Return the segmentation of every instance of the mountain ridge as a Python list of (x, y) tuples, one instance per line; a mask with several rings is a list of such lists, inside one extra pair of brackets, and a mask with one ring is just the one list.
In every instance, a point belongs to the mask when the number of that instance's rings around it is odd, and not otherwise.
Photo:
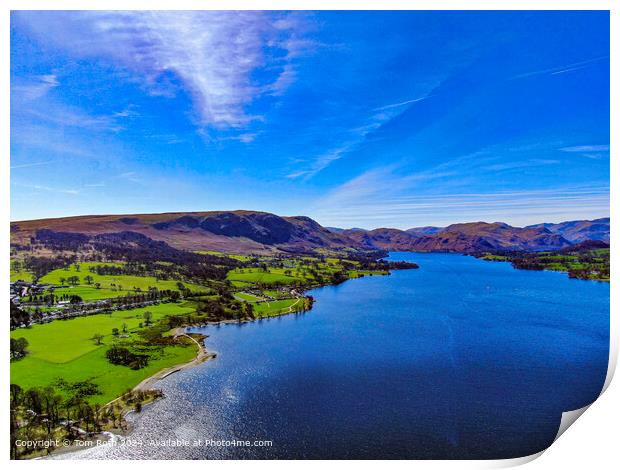
[(610, 242), (610, 217), (605, 217), (591, 220), (576, 220), (557, 223), (545, 223), (528, 226), (524, 228), (534, 228), (543, 226), (553, 233), (557, 233), (573, 243), (578, 243), (589, 240), (593, 240)]
[(171, 212), (146, 214), (88, 215), (11, 222), (11, 244), (28, 244), (35, 239), (39, 230), (95, 235), (131, 231), (180, 249), (192, 251), (220, 251), (233, 253), (310, 252), (322, 249), (329, 250), (355, 249), (363, 250), (414, 251), (430, 251), (472, 253), (482, 251), (534, 251), (557, 250), (588, 240), (609, 241), (609, 217), (587, 221), (569, 221), (556, 224), (544, 223), (523, 227), (514, 227), (502, 222), (474, 222), (453, 224), (443, 228), (427, 226), (403, 230), (392, 228), (378, 228), (374, 230), (326, 228), (307, 216), (281, 216), (264, 211), (234, 210), (222, 211)]

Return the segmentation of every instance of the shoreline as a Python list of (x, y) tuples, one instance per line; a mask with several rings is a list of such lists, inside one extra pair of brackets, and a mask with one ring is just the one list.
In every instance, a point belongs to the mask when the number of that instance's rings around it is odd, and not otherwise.
[[(187, 333), (188, 327), (205, 327), (211, 325), (251, 323), (261, 320), (280, 317), (297, 313), (305, 313), (311, 310), (311, 306), (306, 310), (293, 312), (292, 307), (307, 297), (302, 294), (307, 290), (311, 290), (327, 286), (332, 284), (323, 284), (307, 288), (287, 310), (271, 316), (250, 319), (236, 320), (232, 319), (213, 321), (208, 321), (203, 324), (182, 326), (169, 331), (175, 340), (181, 336), (188, 338), (198, 346), (197, 354), (192, 360), (165, 368), (144, 379), (132, 388), (130, 392), (140, 392), (157, 391), (155, 385), (162, 380), (175, 373), (200, 364), (210, 359), (214, 359), (218, 356), (216, 352), (207, 350), (203, 343), (207, 336), (203, 336), (200, 342)], [(132, 432), (132, 426), (124, 419), (128, 414), (137, 411), (124, 405), (120, 412), (122, 421), (121, 426), (87, 434), (80, 442), (89, 441), (99, 441), (105, 444), (118, 438), (123, 437)], [(77, 444), (74, 442), (67, 446), (50, 448), (49, 453), (43, 456), (35, 456), (26, 460), (39, 459), (53, 459), (55, 455), (69, 454), (89, 448)], [(103, 405), (103, 409), (115, 404), (119, 400), (124, 399), (122, 395)], [(141, 405), (147, 406), (166, 396), (163, 394)], [(350, 278), (349, 281), (357, 278)]]
[[(162, 380), (175, 373), (198, 365), (206, 361), (217, 357), (217, 353), (212, 351), (207, 350), (205, 346), (198, 341), (187, 334), (186, 327), (180, 327), (171, 331), (175, 339), (182, 336), (190, 339), (199, 347), (196, 356), (190, 361), (165, 368), (146, 378), (131, 389), (131, 392), (143, 392), (156, 390), (155, 385)], [(105, 444), (118, 438), (123, 437), (132, 431), (131, 424), (125, 421), (125, 416), (136, 411), (131, 408), (126, 408), (121, 411), (124, 427), (107, 430), (90, 434), (84, 437), (81, 441), (102, 442)], [(39, 456), (27, 460), (39, 460), (53, 458), (58, 455), (73, 453), (90, 448), (72, 443), (68, 446), (52, 448), (48, 454), (44, 456)], [(102, 406), (104, 408), (112, 405), (123, 398), (122, 395)], [(152, 404), (156, 401), (166, 397), (162, 394), (161, 396), (147, 402), (142, 406), (147, 406)]]
[[(207, 350), (204, 345), (188, 335), (186, 331), (187, 327), (180, 327), (173, 330), (173, 336), (175, 339), (181, 336), (191, 339), (198, 347), (198, 351), (196, 357), (190, 361), (172, 366), (161, 370), (153, 375), (143, 380), (131, 389), (133, 391), (143, 391), (152, 390), (154, 385), (158, 382), (175, 373), (180, 371), (197, 365), (210, 359), (217, 357), (217, 353)], [(120, 396), (113, 401), (105, 405), (106, 406), (121, 398)]]

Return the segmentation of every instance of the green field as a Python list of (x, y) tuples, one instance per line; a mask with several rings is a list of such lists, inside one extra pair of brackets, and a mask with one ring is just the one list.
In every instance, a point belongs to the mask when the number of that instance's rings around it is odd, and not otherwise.
[(610, 252), (609, 247), (589, 250), (569, 250), (565, 249), (560, 252), (531, 252), (527, 253), (519, 252), (500, 254), (486, 253), (479, 256), (481, 259), (493, 261), (510, 261), (515, 268), (522, 269), (543, 270), (567, 272), (571, 278), (605, 281), (610, 281)]
[(148, 365), (142, 369), (134, 370), (124, 366), (110, 364), (105, 357), (106, 348), (100, 348), (85, 354), (68, 363), (53, 364), (40, 357), (29, 356), (19, 361), (19, 367), (15, 367), (18, 363), (11, 363), (11, 383), (15, 383), (26, 389), (36, 387), (53, 386), (61, 378), (70, 383), (89, 380), (98, 385), (102, 394), (93, 396), (89, 401), (94, 404), (104, 404), (116, 398), (135, 386), (143, 380), (165, 368), (190, 361), (196, 354), (196, 348), (193, 344), (162, 347), (156, 358), (152, 356)]
[(264, 300), (264, 298), (251, 294), (244, 292), (237, 292), (235, 295), (238, 299), (249, 302), (256, 302)]
[[(190, 314), (204, 301), (218, 300), (217, 290), (220, 286), (217, 282), (209, 287), (184, 282), (187, 288), (202, 295), (180, 304), (168, 303), (131, 310), (116, 310), (109, 314), (83, 316), (68, 320), (58, 320), (12, 331), (11, 338), (26, 338), (29, 344), (27, 357), (11, 363), (11, 382), (26, 388), (52, 386), (61, 378), (70, 383), (90, 380), (98, 385), (102, 394), (90, 398), (91, 403), (107, 403), (162, 369), (191, 360), (196, 353), (195, 345), (148, 346), (149, 364), (141, 369), (133, 370), (125, 366), (109, 364), (105, 354), (112, 344), (142, 345), (138, 333), (146, 311), (152, 312), (153, 323), (169, 315)], [(296, 260), (278, 260), (276, 265), (267, 268), (249, 267), (231, 270), (226, 278), (235, 288), (232, 293), (236, 300), (251, 303), (257, 317), (277, 316), (308, 307), (306, 298), (281, 298), (290, 296), (288, 287), (277, 290), (275, 284), (286, 286), (293, 284), (311, 285), (324, 282), (336, 273), (342, 273), (345, 267), (357, 267), (356, 263), (344, 264), (339, 259), (329, 258), (324, 262), (311, 258), (302, 258), (303, 262)], [(90, 271), (89, 267), (105, 264), (119, 266), (119, 263), (81, 262), (77, 270), (75, 265), (52, 271), (41, 278), (40, 282), (60, 286), (63, 277), (65, 287), (55, 289), (56, 295), (79, 295), (85, 302), (121, 296), (138, 291), (147, 292), (151, 286), (163, 290), (178, 290), (177, 280), (158, 280), (154, 277), (127, 275), (99, 275)], [(345, 279), (386, 273), (352, 269), (345, 272)], [(79, 276), (79, 285), (67, 286), (67, 278)], [(26, 278), (27, 272), (11, 272), (11, 278)], [(91, 338), (96, 334), (103, 334), (103, 344), (99, 345)], [(112, 328), (117, 328), (126, 338), (113, 336)], [(86, 275), (93, 278), (90, 285), (85, 280)], [(264, 295), (258, 293), (257, 287), (264, 289)], [(278, 300), (264, 302), (270, 296)], [(122, 332), (126, 324), (126, 333)]]
[(246, 268), (241, 271), (239, 270), (234, 270), (228, 273), (227, 279), (234, 282), (249, 283), (259, 283), (267, 285), (276, 283), (287, 284), (291, 284), (296, 282), (303, 281), (303, 278), (296, 277), (284, 274), (284, 269), (274, 268), (270, 268), (268, 272), (265, 272), (257, 268)]
[(23, 270), (19, 271), (18, 271), (11, 269), (10, 274), (10, 282), (14, 282), (19, 280), (28, 282), (32, 282), (32, 273)]
[(285, 297), (289, 295), (285, 292), (280, 291), (276, 290), (265, 290), (263, 291), (266, 296), (270, 296), (276, 299), (280, 298), (284, 296)]
[[(107, 298), (120, 295), (124, 295), (129, 291), (134, 291), (137, 289), (144, 291), (148, 291), (149, 287), (154, 287), (160, 290), (178, 290), (177, 281), (173, 280), (159, 280), (151, 276), (146, 276), (120, 275), (116, 276), (108, 275), (99, 275), (89, 271), (89, 266), (102, 265), (118, 266), (120, 263), (107, 263), (85, 262), (79, 264), (80, 268), (79, 272), (73, 265), (65, 269), (57, 269), (50, 272), (41, 278), (39, 282), (61, 285), (61, 278), (67, 279), (72, 276), (78, 276), (80, 280), (79, 286), (91, 290), (87, 292), (91, 299), (96, 299)], [(184, 283), (186, 287), (192, 290), (197, 291), (208, 290), (204, 287), (196, 284)], [(107, 295), (107, 293), (97, 293), (95, 288), (94, 283), (99, 283), (102, 290), (106, 290), (117, 293), (115, 295)], [(88, 285), (84, 279), (87, 275), (93, 277), (93, 285)], [(120, 286), (123, 290), (118, 290)]]
[(125, 296), (134, 291), (122, 291), (102, 288), (98, 289), (94, 287), (86, 285), (80, 285), (76, 286), (69, 286), (55, 290), (55, 294), (59, 296), (66, 294), (70, 296), (73, 295), (79, 295), (85, 302)]
[[(58, 320), (12, 331), (11, 337), (16, 338), (25, 337), (29, 344), (27, 357), (11, 363), (11, 382), (26, 388), (52, 385), (58, 377), (70, 382), (75, 382), (90, 379), (99, 386), (103, 394), (93, 397), (93, 402), (104, 403), (111, 400), (149, 376), (164, 368), (190, 360), (197, 353), (194, 346), (169, 346), (161, 348), (152, 358), (148, 366), (138, 370), (110, 364), (105, 357), (105, 353), (109, 346), (116, 342), (128, 341), (115, 338), (112, 334), (112, 328), (117, 328), (122, 331), (123, 324), (127, 324), (129, 337), (133, 336), (139, 329), (139, 323), (144, 321), (143, 315), (146, 310), (152, 312), (154, 322), (168, 315), (191, 313), (193, 308), (179, 304), (162, 304), (145, 308), (81, 317), (69, 320)], [(97, 333), (104, 335), (103, 344), (98, 346), (90, 338)]]
[(229, 254), (217, 251), (209, 250), (205, 250), (207, 251), (195, 251), (195, 253), (209, 255), (224, 257), (226, 257), (239, 260), (241, 261), (245, 261), (249, 260), (253, 258), (253, 256), (245, 255), (233, 254)]
[(262, 317), (276, 316), (284, 313), (288, 313), (290, 307), (295, 304), (299, 300), (299, 302), (304, 301), (298, 299), (286, 299), (270, 302), (263, 302), (254, 304), (254, 311)]

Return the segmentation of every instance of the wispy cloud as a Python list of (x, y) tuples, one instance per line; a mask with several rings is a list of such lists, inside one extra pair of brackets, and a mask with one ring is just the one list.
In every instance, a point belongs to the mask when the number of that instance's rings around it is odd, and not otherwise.
[(566, 147), (561, 148), (560, 150), (566, 152), (604, 152), (610, 150), (610, 146), (608, 145), (586, 145)]
[[(105, 115), (97, 115), (89, 113), (78, 107), (65, 104), (50, 96), (50, 91), (61, 86), (59, 78), (53, 74), (37, 75), (30, 77), (19, 77), (11, 87), (11, 116), (23, 118), (29, 121), (35, 121), (60, 126), (68, 126), (96, 130), (118, 131), (122, 129), (121, 120), (134, 117), (139, 115), (132, 106), (126, 108), (121, 111)], [(11, 128), (19, 126), (19, 122)]]
[[(378, 107), (370, 111), (366, 117), (355, 127), (349, 128), (344, 134), (343, 141), (336, 146), (310, 160), (301, 160), (302, 168), (294, 170), (288, 174), (286, 178), (295, 179), (300, 178), (304, 180), (310, 179), (334, 162), (341, 159), (348, 153), (354, 150), (367, 139), (367, 137), (378, 130), (383, 126), (407, 110), (410, 105), (428, 98), (428, 96), (424, 96), (419, 98), (407, 100)], [(299, 159), (295, 162), (300, 163)]]
[(389, 104), (375, 109), (379, 111), (396, 108), (410, 104), (425, 100), (426, 99), (430, 97), (429, 95), (417, 98), (391, 104)]
[(606, 56), (601, 56), (574, 63), (557, 66), (528, 72), (517, 75), (510, 78), (512, 80), (525, 78), (538, 75), (556, 75), (578, 70), (588, 67), (598, 62), (609, 59), (609, 56), (605, 55)]
[(133, 171), (129, 171), (127, 172), (123, 172), (116, 176), (119, 178), (134, 183), (138, 183), (140, 184), (144, 182), (143, 178), (138, 177), (137, 173)]
[(287, 175), (287, 178), (292, 179), (302, 178), (303, 180), (307, 180), (313, 177), (332, 163), (342, 158), (345, 154), (353, 149), (362, 139), (353, 141), (344, 144), (325, 153), (320, 155), (310, 162), (303, 162), (304, 168), (292, 172)]
[(577, 153), (581, 156), (590, 159), (594, 160), (598, 160), (609, 157), (610, 146), (607, 144), (600, 145), (584, 145), (565, 147), (559, 149), (560, 151), (572, 153)]
[[(43, 150), (47, 154), (55, 154), (59, 156), (66, 156), (93, 159), (97, 158), (102, 154), (111, 155), (109, 148), (97, 145), (84, 138), (74, 136), (73, 134), (62, 129), (56, 129), (49, 126), (37, 125), (16, 125), (12, 123), (11, 134), (11, 145), (18, 148), (36, 149), (39, 151)], [(104, 153), (101, 148), (106, 148)]]
[(452, 170), (451, 166), (459, 164), (460, 160), (456, 158), (453, 162), (449, 162), (424, 171), (406, 173), (395, 164), (369, 170), (353, 178), (334, 189), (321, 200), (320, 205), (327, 207), (343, 207), (360, 204), (378, 197), (383, 198), (411, 188), (415, 185), (421, 183), (457, 175), (458, 173)]
[(404, 229), (419, 225), (436, 225), (441, 226), (458, 222), (485, 221), (489, 222), (502, 221), (518, 226), (522, 226), (541, 222), (558, 222), (567, 220), (609, 215), (609, 189), (607, 185), (580, 187), (561, 187), (546, 189), (534, 189), (478, 193), (456, 192), (448, 192), (440, 194), (398, 195), (391, 194), (386, 197), (365, 198), (339, 205), (326, 205), (315, 209), (314, 216), (324, 224), (346, 227), (358, 226), (367, 228), (392, 227)]
[(51, 89), (56, 88), (59, 84), (56, 75), (52, 74), (34, 76), (27, 80), (21, 79), (11, 84), (11, 93), (13, 99), (17, 99), (17, 103), (35, 100), (47, 94)]
[(68, 126), (86, 129), (99, 130), (105, 130), (115, 132), (122, 130), (122, 126), (116, 118), (125, 117), (121, 114), (116, 113), (113, 115), (92, 115), (79, 108), (58, 103), (52, 102), (48, 102), (44, 108), (39, 106), (32, 106), (20, 111), (37, 120), (60, 126)]
[(499, 163), (481, 167), (483, 170), (494, 171), (501, 171), (508, 170), (525, 168), (537, 166), (557, 164), (561, 163), (561, 160), (545, 159), (528, 159), (530, 160)]
[(11, 184), (25, 188), (35, 191), (42, 191), (72, 195), (77, 195), (81, 192), (77, 189), (69, 188), (56, 188), (43, 185), (23, 183), (12, 181), (11, 180)]
[(10, 169), (14, 169), (27, 168), (31, 167), (47, 165), (52, 163), (54, 162), (50, 160), (48, 161), (34, 162), (22, 164), (12, 165), (11, 164)]
[(557, 215), (557, 219), (568, 218), (578, 215), (587, 218), (595, 214), (606, 215), (609, 210), (609, 185), (578, 187), (559, 187), (548, 189), (524, 189), (477, 193), (467, 192), (471, 182), (486, 178), (493, 182), (496, 172), (531, 167), (559, 164), (561, 160), (551, 159), (528, 159), (516, 161), (502, 161), (498, 148), (485, 148), (475, 152), (457, 157), (426, 169), (410, 172), (401, 165), (394, 164), (369, 170), (340, 185), (318, 200), (312, 209), (312, 213), (323, 223), (338, 226), (357, 226), (374, 228), (380, 226), (406, 228), (417, 225), (443, 225), (460, 221), (484, 220), (489, 221), (501, 220), (515, 224), (527, 224), (540, 222), (536, 217), (546, 215), (552, 216)]
[[(175, 92), (170, 79), (170, 73), (179, 79), (192, 97), (201, 124), (219, 127), (243, 127), (257, 117), (247, 113), (245, 107), (262, 94), (280, 93), (295, 80), (293, 61), (307, 45), (292, 32), (300, 30), (298, 16), (266, 12), (184, 11), (89, 11), (78, 12), (31, 12), (21, 13), (20, 17), (47, 40), (69, 49), (77, 56), (102, 56), (142, 76), (149, 91), (156, 94)], [(268, 60), (273, 71), (264, 83), (257, 83), (253, 76), (254, 72), (263, 67)]]

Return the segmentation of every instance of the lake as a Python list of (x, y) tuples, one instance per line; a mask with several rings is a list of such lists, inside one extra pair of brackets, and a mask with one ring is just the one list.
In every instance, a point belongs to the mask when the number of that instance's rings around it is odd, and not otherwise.
[[(475, 459), (520, 457), (545, 449), (556, 435), (562, 412), (583, 407), (596, 399), (603, 385), (607, 369), (609, 341), (609, 284), (569, 279), (565, 273), (515, 270), (508, 263), (490, 262), (453, 254), (392, 253), (390, 259), (418, 261), (419, 270), (394, 271), (391, 276), (372, 276), (314, 290), (315, 304), (310, 312), (243, 324), (192, 329), (209, 336), (204, 344), (219, 355), (216, 359), (170, 376), (160, 383), (167, 398), (145, 407), (142, 413), (128, 415), (134, 429), (125, 445), (102, 446), (63, 456), (73, 458), (284, 458)], [(204, 445), (194, 440), (271, 440), (271, 447)], [(166, 439), (176, 440), (168, 445), (151, 445)]]

